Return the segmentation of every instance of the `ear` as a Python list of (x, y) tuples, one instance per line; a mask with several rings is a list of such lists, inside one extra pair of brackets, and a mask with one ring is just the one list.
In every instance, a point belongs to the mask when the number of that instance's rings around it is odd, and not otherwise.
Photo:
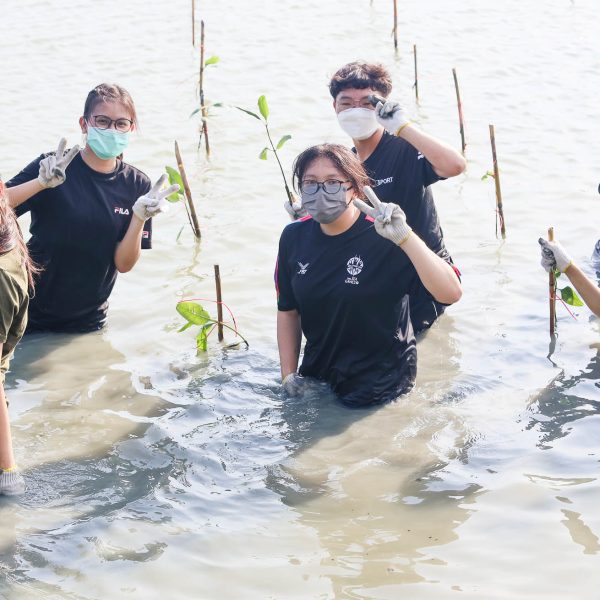
[(87, 123), (84, 117), (82, 115), (79, 120), (79, 122), (82, 133), (87, 133)]

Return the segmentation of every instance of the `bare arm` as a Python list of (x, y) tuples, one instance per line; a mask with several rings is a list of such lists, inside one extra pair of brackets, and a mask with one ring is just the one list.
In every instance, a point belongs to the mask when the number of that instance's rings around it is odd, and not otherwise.
[(277, 339), (280, 358), (281, 374), (283, 380), (288, 374), (297, 372), (302, 337), (300, 316), (296, 309), (289, 311), (278, 311), (277, 316)]
[(9, 205), (14, 209), (44, 189), (37, 179), (33, 179), (29, 181), (13, 187), (7, 188), (8, 193)]
[(398, 136), (403, 138), (419, 151), (431, 164), (434, 170), (438, 176), (446, 178), (456, 176), (463, 172), (466, 167), (466, 162), (463, 156), (456, 150), (439, 140), (415, 127), (411, 124), (407, 124), (399, 133)]
[(566, 268), (565, 273), (576, 289), (581, 295), (583, 300), (594, 314), (600, 317), (600, 290), (583, 272), (576, 264), (572, 263)]
[(412, 262), (422, 283), (437, 301), (443, 304), (452, 304), (458, 301), (462, 295), (462, 287), (456, 274), (450, 265), (428, 248), (424, 242), (413, 232), (400, 246)]
[(135, 215), (131, 219), (129, 227), (123, 239), (117, 245), (114, 256), (114, 262), (116, 267), (119, 272), (124, 273), (129, 271), (136, 265), (141, 253), (141, 244), (142, 234), (144, 226), (144, 222)]

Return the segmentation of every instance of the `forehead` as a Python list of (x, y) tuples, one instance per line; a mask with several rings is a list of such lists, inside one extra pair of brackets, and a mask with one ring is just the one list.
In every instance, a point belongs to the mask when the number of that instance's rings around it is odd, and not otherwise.
[(361, 89), (355, 88), (348, 88), (343, 90), (337, 95), (336, 100), (339, 101), (343, 99), (349, 99), (354, 101), (358, 101), (366, 98), (370, 95), (380, 93), (370, 88), (365, 88)]
[(304, 177), (319, 177), (338, 176), (342, 174), (333, 162), (329, 158), (323, 157), (318, 157), (309, 163), (304, 173)]
[(92, 115), (102, 115), (107, 116), (112, 119), (125, 118), (131, 120), (132, 116), (128, 108), (122, 103), (118, 101), (111, 102), (99, 101), (92, 106)]

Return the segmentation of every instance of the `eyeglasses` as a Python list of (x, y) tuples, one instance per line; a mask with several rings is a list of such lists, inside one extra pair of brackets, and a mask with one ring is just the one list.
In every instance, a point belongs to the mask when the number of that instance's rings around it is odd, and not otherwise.
[(114, 122), (115, 126), (115, 129), (120, 132), (129, 132), (133, 125), (133, 121), (125, 118), (121, 118), (113, 120), (106, 116), (102, 115), (95, 115), (90, 118), (91, 124), (95, 127), (99, 129), (105, 130), (110, 128)]
[(351, 180), (341, 181), (333, 179), (330, 179), (323, 182), (319, 182), (314, 180), (302, 180), (300, 187), (302, 192), (308, 195), (315, 195), (320, 188), (322, 188), (326, 194), (335, 194), (339, 192), (343, 183), (347, 183)]
[(342, 99), (337, 102), (337, 106), (343, 111), (352, 108), (356, 108), (356, 107), (374, 110), (372, 103), (368, 100), (368, 96), (359, 100), (355, 101), (351, 99), (347, 98)]

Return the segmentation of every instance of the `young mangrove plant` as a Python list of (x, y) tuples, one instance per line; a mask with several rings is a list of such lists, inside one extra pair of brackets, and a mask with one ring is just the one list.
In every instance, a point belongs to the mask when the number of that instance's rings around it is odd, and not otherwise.
[(238, 332), (236, 322), (232, 312), (227, 306), (223, 304), (230, 313), (234, 326), (232, 327), (226, 323), (213, 319), (203, 306), (194, 300), (200, 300), (214, 302), (213, 300), (205, 299), (192, 299), (178, 302), (176, 306), (176, 311), (188, 321), (177, 332), (182, 332), (195, 325), (200, 328), (196, 336), (196, 347), (198, 353), (207, 351), (208, 347), (208, 338), (214, 328), (220, 325), (224, 328), (231, 331), (242, 340), (225, 346), (228, 348), (237, 346), (242, 343), (249, 347), (247, 340)]
[(265, 146), (258, 156), (262, 160), (267, 160), (269, 151), (273, 153), (277, 161), (282, 177), (289, 204), (293, 206), (294, 197), (288, 185), (282, 165), (277, 151), (281, 149), (284, 145), (292, 136), (287, 134), (282, 136), (276, 145), (273, 142), (269, 128), (268, 118), (270, 113), (268, 103), (265, 95), (261, 95), (257, 102), (259, 110), (261, 116), (249, 110), (236, 106), (237, 109), (261, 121), (264, 125), (268, 140), (270, 146)]

